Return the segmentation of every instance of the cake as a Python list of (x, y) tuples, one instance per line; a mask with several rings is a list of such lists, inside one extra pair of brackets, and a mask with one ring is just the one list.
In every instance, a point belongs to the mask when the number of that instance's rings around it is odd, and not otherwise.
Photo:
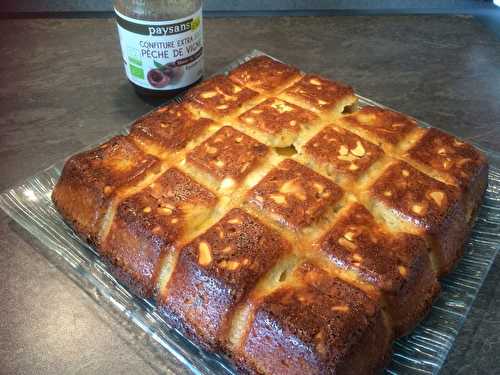
[(259, 374), (372, 374), (381, 370), (390, 358), (393, 340), (411, 332), (429, 310), (440, 289), (439, 278), (451, 271), (461, 256), (487, 184), (488, 165), (484, 156), (470, 145), (440, 130), (420, 127), (411, 117), (385, 108), (358, 105), (354, 90), (348, 85), (314, 74), (307, 74), (294, 67), (260, 55), (238, 66), (226, 75), (216, 75), (188, 91), (181, 103), (166, 104), (134, 122), (128, 135), (114, 137), (102, 145), (69, 158), (51, 196), (58, 211), (79, 236), (95, 248), (116, 278), (138, 296), (155, 300), (160, 313), (170, 325), (206, 349), (227, 355), (243, 373)]

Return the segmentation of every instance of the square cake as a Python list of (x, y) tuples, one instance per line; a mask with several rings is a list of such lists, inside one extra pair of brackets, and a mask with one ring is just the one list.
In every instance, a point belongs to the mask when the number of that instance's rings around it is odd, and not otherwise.
[(486, 158), (472, 146), (440, 130), (421, 128), (413, 118), (391, 110), (372, 106), (358, 107), (353, 87), (317, 74), (307, 74), (264, 55), (249, 60), (225, 75), (216, 75), (188, 91), (182, 103), (170, 103), (137, 120), (127, 136), (118, 136), (93, 149), (74, 156), (67, 161), (52, 196), (56, 208), (78, 235), (96, 248), (114, 276), (138, 296), (153, 299), (168, 323), (204, 348), (226, 354), (244, 374), (374, 374), (381, 370), (390, 358), (393, 339), (409, 333), (428, 312), (440, 289), (439, 278), (451, 271), (461, 255), (487, 184), (488, 168)]

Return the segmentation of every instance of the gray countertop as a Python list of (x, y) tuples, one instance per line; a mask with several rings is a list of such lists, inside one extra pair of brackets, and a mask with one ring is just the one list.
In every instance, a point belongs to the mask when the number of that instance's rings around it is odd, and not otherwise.
[[(492, 163), (500, 166), (500, 42), (473, 18), (462, 16), (339, 16), (335, 17), (218, 18), (205, 20), (206, 72), (207, 76), (249, 50), (257, 48), (308, 71), (313, 71), (352, 84), (359, 93), (475, 142), (488, 152)], [(21, 19), (0, 21), (0, 109), (0, 190), (6, 189), (43, 168), (120, 128), (153, 107), (135, 95), (123, 75), (114, 19)], [(127, 328), (101, 308), (70, 279), (37, 250), (37, 241), (4, 214), (0, 213), (0, 357), (0, 373), (82, 373), (156, 373), (159, 369), (147, 353), (138, 351)], [(443, 368), (443, 374), (467, 374), (500, 373), (500, 264), (498, 257)]]

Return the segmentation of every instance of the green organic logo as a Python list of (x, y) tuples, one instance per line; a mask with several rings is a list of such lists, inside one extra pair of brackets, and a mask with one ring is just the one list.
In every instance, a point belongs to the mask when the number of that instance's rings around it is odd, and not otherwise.
[(193, 19), (191, 23), (191, 30), (195, 30), (199, 27), (201, 22), (200, 21), (200, 17), (197, 17)]
[(131, 64), (129, 66), (131, 74), (136, 77), (140, 79), (144, 79), (144, 71), (143, 69)]

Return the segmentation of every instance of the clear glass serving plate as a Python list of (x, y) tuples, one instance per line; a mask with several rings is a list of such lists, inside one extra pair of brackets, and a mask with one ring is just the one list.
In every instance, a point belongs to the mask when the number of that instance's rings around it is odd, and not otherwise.
[[(0, 194), (0, 207), (14, 220), (38, 240), (38, 250), (76, 283), (105, 310), (113, 314), (132, 335), (134, 348), (143, 353), (152, 366), (160, 372), (207, 374), (236, 374), (230, 362), (222, 356), (204, 351), (186, 339), (163, 320), (157, 311), (154, 301), (138, 298), (126, 290), (108, 271), (107, 267), (100, 259), (96, 251), (80, 240), (63, 221), (51, 201), (52, 190), (60, 175), (65, 160), (61, 161), (29, 178), (23, 183)], [(410, 335), (396, 341), (391, 362), (386, 370), (386, 374), (437, 374), (440, 369), (500, 248), (500, 170), (492, 166), (489, 175), (489, 185), (478, 218), (466, 247), (464, 255), (453, 272), (441, 281), (443, 290), (428, 315)], [(226, 72), (252, 57), (263, 53), (259, 51), (252, 51), (229, 65), (221, 73)], [(360, 96), (360, 105), (381, 105)], [(425, 123), (419, 122), (421, 126), (428, 127)], [(128, 127), (122, 130), (126, 134)], [(183, 100), (178, 96), (177, 101)]]

